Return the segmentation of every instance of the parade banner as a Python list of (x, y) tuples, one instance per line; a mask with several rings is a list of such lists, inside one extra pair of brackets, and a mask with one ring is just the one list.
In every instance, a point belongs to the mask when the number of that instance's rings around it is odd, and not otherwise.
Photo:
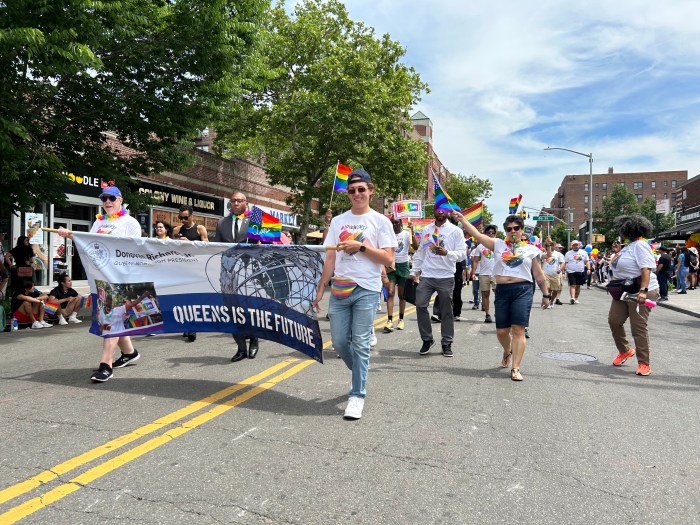
[(422, 218), (423, 214), (421, 201), (417, 200), (404, 200), (402, 201), (397, 201), (393, 203), (393, 216), (396, 218)]
[(90, 332), (105, 337), (162, 333), (203, 332), (222, 332), (267, 339), (300, 351), (319, 362), (323, 362), (321, 333), (312, 304), (322, 272), (322, 246), (228, 244), (140, 238), (129, 238), (74, 232), (73, 238), (88, 276), (91, 292), (93, 320)]

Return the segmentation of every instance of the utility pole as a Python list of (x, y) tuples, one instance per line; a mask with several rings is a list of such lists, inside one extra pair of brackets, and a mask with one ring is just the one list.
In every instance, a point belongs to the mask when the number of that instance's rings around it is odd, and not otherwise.
[(567, 245), (566, 249), (568, 250), (571, 244), (570, 236), (571, 230), (570, 226), (571, 214), (570, 207), (567, 207), (567, 214), (566, 221), (567, 229), (566, 227), (567, 233)]

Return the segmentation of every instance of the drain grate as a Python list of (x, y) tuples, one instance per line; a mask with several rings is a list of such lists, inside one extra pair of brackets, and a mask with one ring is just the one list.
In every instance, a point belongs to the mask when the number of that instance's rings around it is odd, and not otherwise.
[(563, 361), (580, 362), (592, 362), (597, 361), (597, 357), (591, 355), (579, 353), (569, 352), (542, 352), (539, 356), (549, 359), (559, 360)]

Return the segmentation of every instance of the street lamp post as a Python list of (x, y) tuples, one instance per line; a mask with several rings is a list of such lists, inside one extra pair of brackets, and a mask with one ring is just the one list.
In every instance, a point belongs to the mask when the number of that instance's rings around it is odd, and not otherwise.
[(593, 243), (593, 219), (592, 215), (593, 205), (592, 193), (593, 187), (592, 168), (593, 160), (593, 154), (591, 153), (587, 154), (573, 150), (565, 148), (555, 147), (546, 147), (545, 150), (561, 150), (569, 152), (589, 158), (589, 193), (588, 191), (589, 199), (589, 244), (592, 245)]

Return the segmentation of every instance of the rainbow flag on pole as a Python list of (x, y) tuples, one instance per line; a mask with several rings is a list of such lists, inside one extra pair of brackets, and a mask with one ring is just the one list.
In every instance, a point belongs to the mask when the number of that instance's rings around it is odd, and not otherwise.
[(79, 309), (86, 308), (91, 308), (92, 304), (92, 295), (90, 294), (86, 294), (82, 296), (81, 301), (79, 308)]
[(333, 190), (337, 192), (347, 192), (348, 177), (352, 170), (353, 169), (338, 162), (334, 182), (334, 186)]
[(522, 194), (519, 194), (519, 196), (515, 197), (510, 200), (509, 209), (509, 214), (515, 214), (521, 202), (522, 198)]
[(462, 213), (467, 220), (475, 227), (478, 228), (482, 225), (483, 221), (483, 201), (475, 204), (463, 210), (462, 209)]
[(49, 316), (54, 316), (59, 310), (60, 309), (60, 305), (56, 303), (49, 302), (45, 302), (45, 313), (51, 315)]
[(441, 186), (435, 173), (433, 173), (434, 182), (435, 204), (435, 209), (449, 213), (453, 211), (460, 211), (460, 209), (451, 198), (447, 193)]
[(248, 233), (248, 238), (267, 243), (271, 243), (280, 240), (282, 228), (281, 221), (275, 217), (265, 212), (254, 205), (249, 216)]

